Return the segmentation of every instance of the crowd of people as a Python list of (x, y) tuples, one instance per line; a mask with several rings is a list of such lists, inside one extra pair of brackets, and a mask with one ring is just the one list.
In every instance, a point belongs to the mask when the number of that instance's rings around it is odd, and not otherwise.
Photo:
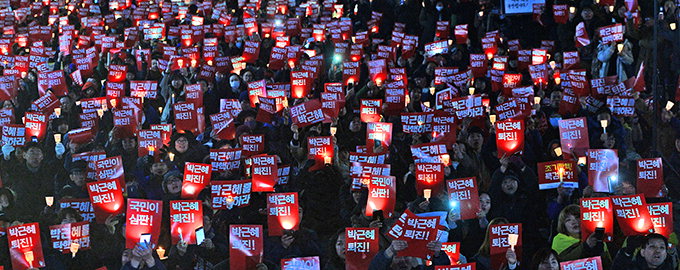
[[(317, 258), (315, 269), (436, 269), (452, 265), (474, 265), (476, 270), (560, 269), (560, 263), (598, 257), (601, 269), (680, 269), (672, 216), (665, 220), (670, 230), (628, 233), (618, 215), (612, 230), (585, 233), (583, 199), (641, 195), (646, 203), (673, 203), (680, 199), (680, 121), (676, 103), (680, 69), (680, 11), (675, 0), (548, 0), (542, 1), (476, 0), (238, 1), (0, 0), (3, 33), (0, 39), (0, 85), (2, 140), (0, 204), (0, 266), (9, 269), (313, 269), (283, 264), (290, 258)], [(584, 118), (587, 149), (615, 149), (617, 171), (605, 181), (606, 191), (595, 185), (582, 149), (564, 145), (563, 120)], [(130, 239), (132, 200), (160, 201), (161, 220), (155, 221), (151, 239)], [(261, 252), (236, 261), (233, 229), (241, 225), (259, 225)], [(176, 228), (175, 203), (188, 199), (200, 202), (201, 237)], [(57, 248), (53, 226), (83, 223), (89, 224), (88, 243)], [(663, 165), (657, 180), (663, 184), (655, 194), (641, 190), (638, 160), (658, 158)], [(439, 233), (418, 244), (397, 233), (403, 226), (435, 216)], [(466, 216), (446, 185), (451, 180), (472, 178), (474, 213)], [(349, 229), (375, 228), (374, 247), (359, 259), (349, 255)], [(563, 161), (578, 165), (570, 169), (570, 186), (561, 172), (556, 185), (543, 189), (542, 163)], [(520, 245), (516, 240), (498, 256), (492, 226), (520, 224)], [(274, 194), (294, 194), (295, 224), (277, 224)], [(522, 148), (501, 148), (498, 122), (519, 121)], [(393, 182), (386, 209), (371, 205), (376, 180)], [(38, 223), (39, 238), (29, 245), (18, 244), (15, 227)], [(96, 182), (118, 187), (122, 197), (111, 197), (115, 210), (103, 203)], [(194, 195), (191, 168), (211, 164)], [(249, 190), (220, 195), (215, 186), (246, 182)], [(442, 168), (442, 179), (422, 178), (421, 164)], [(508, 14), (513, 2), (534, 3), (531, 13)], [(445, 150), (424, 158), (415, 150), (420, 146)], [(458, 258), (449, 257), (442, 243), (457, 242)], [(261, 168), (274, 169), (274, 179), (263, 180)], [(114, 173), (107, 175), (100, 160), (112, 161)], [(225, 162), (218, 153), (238, 153)], [(376, 125), (390, 124), (378, 137)], [(88, 202), (95, 210), (76, 206)], [(516, 104), (518, 113), (507, 107)]]

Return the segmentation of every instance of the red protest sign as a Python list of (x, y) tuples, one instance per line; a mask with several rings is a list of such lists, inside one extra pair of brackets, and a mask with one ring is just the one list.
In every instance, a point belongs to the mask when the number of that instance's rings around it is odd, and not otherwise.
[(318, 255), (313, 257), (303, 257), (284, 259), (281, 260), (281, 270), (296, 270), (300, 269), (311, 270), (320, 270), (320, 261)]
[(642, 193), (647, 198), (658, 198), (663, 197), (663, 189), (664, 183), (663, 164), (661, 158), (651, 158), (649, 159), (640, 159), (636, 161), (637, 167), (637, 175), (636, 188), (637, 192)]
[(508, 157), (514, 154), (522, 151), (524, 147), (524, 124), (522, 120), (506, 120), (502, 121), (498, 121), (495, 123), (496, 131), (496, 141), (498, 156), (500, 158), (504, 157)]
[[(352, 190), (359, 190), (367, 187), (370, 181), (371, 177), (380, 175), (381, 176), (389, 176), (390, 174), (391, 166), (388, 164), (379, 163), (363, 162), (350, 161), (351, 163), (350, 172), (350, 176), (352, 179)], [(384, 160), (381, 155), (374, 160)]]
[(613, 192), (615, 187), (618, 185), (618, 176), (619, 160), (616, 149), (588, 149), (586, 152), (588, 167), (588, 175), (589, 185), (593, 187), (594, 192)]
[(351, 83), (354, 84), (358, 82), (360, 77), (360, 73), (359, 62), (343, 62), (343, 79), (342, 81), (345, 86)]
[(404, 133), (426, 133), (432, 131), (432, 119), (434, 114), (425, 112), (420, 113), (416, 112), (412, 113), (407, 113), (403, 112), (405, 113), (401, 113), (401, 119), (402, 129)]
[(563, 262), (560, 263), (560, 269), (565, 270), (575, 270), (579, 269), (598, 270), (602, 270), (604, 269), (602, 265), (601, 259), (600, 255), (596, 257), (593, 257), (575, 260)]
[(251, 107), (255, 108), (257, 103), (259, 103), (258, 97), (267, 97), (266, 88), (266, 82), (263, 78), (263, 80), (255, 81), (248, 83), (248, 94), (250, 102)]
[(37, 82), (39, 94), (42, 96), (46, 93), (48, 89), (52, 89), (52, 90), (56, 96), (63, 96), (68, 94), (68, 90), (64, 76), (63, 70), (57, 70), (50, 72), (44, 72), (38, 73), (38, 82)]
[(157, 99), (158, 91), (157, 92), (158, 82), (154, 81), (130, 81), (130, 96), (135, 97), (151, 99)]
[(263, 239), (264, 233), (262, 225), (229, 225), (229, 263), (230, 269), (252, 269), (258, 264), (262, 262), (264, 249)]
[(584, 22), (580, 22), (576, 27), (575, 36), (574, 41), (575, 39), (575, 46), (578, 48), (590, 45), (590, 39), (586, 30), (585, 24)]
[(49, 92), (32, 102), (32, 107), (35, 107), (36, 111), (40, 111), (48, 115), (52, 114), (55, 108), (59, 107), (61, 103), (60, 102), (58, 98), (51, 92)]
[(578, 68), (580, 67), (580, 59), (578, 51), (570, 51), (568, 52), (564, 52), (563, 55), (563, 68), (567, 70)]
[(163, 139), (161, 130), (139, 130), (137, 135), (138, 147), (138, 157), (149, 155), (155, 158), (160, 155), (160, 150), (163, 145)]
[(161, 133), (162, 143), (165, 145), (169, 145), (170, 139), (171, 141), (172, 129), (172, 124), (153, 124), (150, 126), (152, 131), (153, 130), (157, 130), (161, 131)]
[(474, 118), (479, 118), (484, 116), (484, 106), (482, 102), (482, 95), (470, 95), (468, 96), (459, 98), (455, 98), (451, 100), (452, 108), (454, 109), (457, 119)]
[(360, 115), (361, 121), (366, 123), (371, 122), (377, 122), (381, 120), (382, 116), (381, 117), (382, 111), (382, 99), (361, 99), (360, 111)]
[(76, 210), (80, 214), (84, 221), (91, 222), (95, 220), (94, 210), (91, 203), (88, 199), (82, 198), (84, 199), (61, 199), (59, 202), (59, 207), (63, 209), (64, 208), (72, 208)]
[(566, 188), (578, 188), (578, 180), (576, 176), (577, 172), (576, 163), (574, 160), (558, 160), (554, 161), (538, 163), (539, 190), (554, 189), (561, 185)]
[(290, 108), (290, 111), (293, 122), (300, 128), (327, 120), (326, 116), (323, 114), (323, 110), (321, 106), (321, 102), (317, 99), (313, 99), (301, 104), (295, 106)]
[(215, 114), (210, 115), (210, 119), (213, 129), (214, 134), (218, 138), (228, 140), (232, 140), (236, 137), (235, 130), (236, 132), (234, 120), (236, 116), (229, 111), (222, 111), (222, 112)]
[(428, 59), (436, 55), (441, 54), (447, 54), (448, 52), (448, 40), (439, 40), (441, 41), (437, 41), (425, 44), (424, 51), (425, 49), (425, 55)]
[(274, 192), (274, 185), (276, 184), (278, 169), (276, 160), (275, 156), (271, 155), (259, 155), (251, 158), (250, 159), (252, 163), (250, 170), (251, 173), (253, 186), (252, 189), (255, 192)]
[(125, 183), (125, 178), (123, 165), (121, 156), (116, 156), (114, 157), (106, 158), (94, 161), (95, 171), (95, 181), (110, 180), (117, 180), (119, 185), (122, 187)]
[(54, 225), (49, 227), (52, 248), (59, 251), (63, 254), (70, 253), (70, 248), (72, 243), (78, 244), (78, 250), (86, 250), (90, 249), (90, 224), (86, 221), (81, 222), (61, 224)]
[(297, 230), (299, 227), (299, 222), (298, 193), (268, 193), (267, 198), (268, 227), (269, 236), (282, 236), (285, 230)]
[(291, 91), (291, 98), (302, 98), (306, 96), (310, 93), (313, 83), (313, 75), (308, 71), (290, 71)]
[(157, 246), (158, 244), (162, 220), (163, 209), (162, 205), (163, 201), (137, 199), (129, 198), (127, 203), (125, 235), (126, 241), (126, 248), (129, 249), (134, 248), (140, 241), (141, 235), (146, 234), (150, 234), (151, 236), (150, 245)]
[(468, 38), (468, 25), (466, 24), (462, 25), (456, 25), (455, 28), (454, 33), (455, 31), (455, 36), (456, 44), (464, 44), (467, 42)]
[(391, 144), (392, 134), (392, 123), (375, 122), (367, 123), (367, 128), (366, 137), (368, 152), (372, 153), (376, 151), (376, 147), (382, 146), (383, 152), (387, 151)]
[(308, 151), (308, 158), (315, 161), (315, 164), (308, 170), (311, 171), (321, 169), (326, 164), (331, 164), (334, 156), (333, 137), (329, 136), (323, 137), (308, 137), (307, 147)]
[(564, 4), (566, 5), (553, 5), (553, 13), (554, 21), (559, 24), (566, 24), (568, 20), (568, 5)]
[(488, 63), (488, 60), (484, 54), (470, 54), (470, 68), (472, 72), (474, 77), (483, 77), (486, 75)]
[(382, 210), (385, 218), (389, 218), (393, 216), (393, 214), (396, 202), (396, 180), (394, 176), (372, 175), (371, 176), (368, 182), (368, 197), (365, 211), (365, 215), (370, 217), (373, 216), (373, 212), (377, 210)]
[(440, 221), (440, 216), (422, 217), (417, 216), (407, 209), (401, 216), (388, 233), (388, 236), (395, 240), (402, 240), (406, 241), (408, 245), (407, 248), (398, 252), (396, 256), (409, 256), (427, 259), (433, 255), (433, 251), (426, 248), (426, 245), (437, 238), (438, 225)]
[(423, 195), (425, 189), (430, 189), (434, 197), (441, 192), (444, 188), (444, 165), (441, 163), (416, 163), (416, 169), (415, 173), (416, 179), (416, 186), (417, 194)]
[(171, 225), (170, 232), (173, 246), (181, 240), (189, 244), (197, 244), (196, 239), (196, 229), (203, 227), (203, 210), (201, 201), (189, 200), (177, 200), (173, 201), (170, 201), (170, 211)]
[(178, 102), (173, 104), (173, 108), (175, 121), (175, 129), (179, 131), (180, 130), (190, 131), (195, 134), (201, 133), (202, 129), (199, 133), (199, 114), (197, 106), (193, 103), (189, 102)]
[(107, 81), (119, 83), (125, 81), (128, 70), (126, 69), (128, 69), (127, 65), (110, 65), (108, 70), (108, 74)]
[(581, 226), (580, 224), (581, 232), (581, 238), (584, 242), (591, 234), (595, 232), (596, 228), (604, 228), (606, 236), (603, 240), (607, 241), (611, 241), (614, 233), (614, 227), (613, 208), (611, 198), (607, 197), (603, 197), (599, 198), (581, 198), (580, 200)]
[(463, 220), (472, 219), (476, 218), (477, 214), (480, 210), (480, 205), (478, 191), (478, 187), (476, 181), (476, 177), (472, 177), (468, 178), (462, 178), (447, 180), (446, 184), (449, 197), (450, 208)]
[(631, 97), (611, 96), (607, 98), (607, 105), (611, 111), (613, 115), (624, 117), (632, 117), (635, 113), (635, 98)]
[(210, 159), (213, 172), (221, 172), (230, 171), (234, 173), (238, 172), (241, 167), (242, 148), (232, 148), (228, 149), (210, 149)]
[(371, 81), (373, 81), (376, 85), (381, 86), (383, 82), (384, 83), (387, 78), (387, 63), (385, 59), (379, 59), (377, 60), (369, 61), (367, 65), (368, 65), (369, 73)]
[(505, 120), (509, 119), (518, 118), (522, 115), (522, 111), (520, 107), (520, 105), (518, 101), (513, 99), (510, 99), (496, 106), (495, 109), (497, 114), (498, 120)]
[(577, 155), (581, 155), (590, 147), (589, 142), (588, 130), (587, 125), (587, 121), (585, 117), (579, 118), (563, 119), (558, 121), (560, 141), (563, 153)]
[(623, 25), (619, 23), (620, 24), (615, 24), (603, 27), (598, 28), (598, 32), (600, 36), (601, 40), (599, 41), (603, 44), (607, 44), (619, 42), (623, 41), (623, 35), (624, 29)]
[(110, 180), (106, 180), (87, 183), (87, 188), (95, 213), (97, 223), (104, 223), (104, 222), (108, 216), (120, 214), (125, 210), (123, 206), (124, 200), (121, 187), (117, 179), (112, 179)]
[(640, 194), (635, 195), (613, 196), (612, 199), (613, 206), (617, 222), (621, 230), (625, 236), (638, 235), (645, 235), (653, 230), (653, 226), (648, 208), (644, 196)]
[(114, 126), (118, 129), (116, 134), (117, 138), (122, 138), (135, 137), (138, 126), (137, 120), (134, 109), (113, 109), (114, 119)]
[[(516, 223), (511, 224), (498, 224), (489, 226), (488, 230), (489, 234), (488, 237), (490, 244), (490, 251), (491, 269), (498, 269), (507, 262), (506, 255), (507, 249), (514, 248), (515, 253), (517, 254), (517, 258), (521, 258), (522, 250), (522, 224)], [(514, 247), (511, 246), (510, 240), (511, 234), (518, 235)]]
[(39, 225), (38, 223), (28, 223), (7, 228), (7, 237), (9, 244), (9, 251), (11, 258), (11, 262), (14, 270), (21, 270), (37, 268), (41, 268), (46, 266), (42, 250)]
[(212, 168), (210, 164), (205, 164), (186, 162), (184, 168), (184, 170), (181, 197), (185, 199), (196, 199), (199, 193), (209, 184), (212, 172)]
[(9, 100), (17, 96), (18, 92), (18, 77), (16, 76), (11, 75), (9, 76), (0, 76), (0, 100)]
[(36, 137), (38, 141), (42, 141), (46, 135), (47, 129), (47, 116), (41, 113), (27, 112), (24, 117), (24, 120), (26, 129), (25, 130), (27, 138), (31, 138)]
[[(442, 245), (441, 250), (446, 254), (449, 259), (450, 263), (454, 265), (459, 265), (460, 259), (460, 243), (458, 242), (443, 242)], [(474, 270), (474, 265), (470, 268), (470, 270)], [(435, 268), (438, 269), (440, 268)], [(446, 269), (448, 268), (443, 268)]]
[(242, 154), (246, 157), (253, 155), (258, 154), (264, 151), (264, 135), (243, 135), (240, 139), (240, 143), (243, 150)]
[(447, 152), (446, 145), (442, 143), (438, 143), (427, 143), (415, 145), (410, 146), (411, 152), (414, 162), (419, 163), (441, 163), (448, 167), (450, 161), (450, 157)]
[(231, 209), (234, 207), (244, 207), (249, 205), (252, 188), (252, 184), (250, 180), (239, 180), (235, 181), (211, 181), (211, 205), (213, 209)]
[(673, 209), (671, 201), (666, 203), (653, 203), (647, 204), (653, 226), (654, 232), (661, 234), (668, 238), (670, 237), (671, 233), (673, 233)]
[(379, 251), (379, 233), (377, 228), (349, 228), (345, 228), (345, 260), (346, 270), (357, 270), (368, 269), (373, 258)]

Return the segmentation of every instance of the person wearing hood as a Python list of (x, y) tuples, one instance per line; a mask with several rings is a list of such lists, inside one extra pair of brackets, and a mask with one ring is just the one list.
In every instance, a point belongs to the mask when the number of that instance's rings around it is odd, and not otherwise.
[(422, 27), (422, 34), (420, 39), (423, 42), (418, 44), (426, 44), (431, 42), (435, 40), (436, 25), (438, 21), (450, 21), (451, 13), (449, 9), (446, 6), (444, 1), (436, 1), (433, 6), (432, 3), (433, 1), (425, 1), (424, 7), (421, 11), (419, 19), (420, 23)]

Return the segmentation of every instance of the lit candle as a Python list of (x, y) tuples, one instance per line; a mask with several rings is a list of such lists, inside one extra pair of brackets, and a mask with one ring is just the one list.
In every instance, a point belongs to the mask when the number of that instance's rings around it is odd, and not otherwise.
[(479, 17), (483, 17), (484, 13), (483, 11), (479, 11), (478, 13)]
[(34, 261), (34, 256), (33, 251), (28, 251), (24, 253), (24, 256), (26, 260), (29, 264), (29, 268), (33, 268), (32, 262)]
[(601, 221), (600, 220), (597, 224), (597, 228), (604, 228), (604, 223)]
[(489, 121), (492, 123), (490, 124), (494, 124), (496, 121), (496, 115), (492, 115), (494, 114), (490, 115), (489, 116)]
[(624, 47), (624, 44), (623, 43), (619, 43), (618, 45), (617, 43), (617, 49), (619, 53), (621, 53)]
[(171, 152), (168, 152), (168, 158), (171, 160), (169, 161), (174, 161), (175, 154)]
[(578, 161), (578, 165), (585, 165), (587, 161), (586, 157), (585, 156), (583, 157), (579, 157)]
[(54, 196), (45, 196), (45, 202), (47, 206), (51, 207), (53, 204), (54, 200)]
[(563, 182), (563, 180), (565, 169), (563, 168), (559, 168), (558, 170), (560, 182)]
[(448, 154), (443, 154), (441, 157), (442, 163), (446, 165), (447, 167), (450, 163), (450, 155)]
[(672, 24), (671, 22), (669, 26), (671, 31), (677, 30), (676, 29), (677, 25), (674, 21)]
[(80, 245), (80, 244), (73, 242), (70, 244), (70, 248), (69, 248), (72, 254), (72, 257), (75, 257), (77, 252), (78, 252)]
[(104, 110), (102, 109), (97, 109), (97, 113), (100, 118), (103, 116)]
[(569, 9), (571, 14), (574, 14), (576, 11), (576, 7), (572, 7), (574, 6), (570, 7), (570, 9)]
[(431, 191), (433, 190), (429, 189), (424, 189), (423, 191), (423, 195), (425, 199), (429, 201), (429, 200), (431, 197)]
[(184, 241), (183, 238), (182, 233), (182, 229), (180, 228), (178, 228), (178, 234), (180, 241)]
[(333, 158), (329, 156), (325, 156), (324, 159), (325, 164), (327, 165), (331, 164), (332, 159)]
[(514, 248), (517, 244), (519, 236), (518, 234), (508, 234), (508, 243), (510, 244), (511, 248), (514, 252), (515, 249)]
[(159, 106), (158, 108), (159, 114), (162, 114), (163, 108), (164, 107)]
[(148, 152), (150, 156), (154, 156), (154, 152), (155, 148), (154, 146), (149, 146), (148, 148)]
[(335, 135), (337, 131), (337, 127), (335, 127), (331, 126), (330, 128), (330, 132), (333, 137)]
[(435, 91), (435, 87), (430, 87), (429, 91), (430, 89), (430, 94), (433, 95), (434, 95)]
[(541, 97), (534, 97), (534, 104), (538, 105), (538, 103), (539, 105), (541, 101)]
[(614, 6), (612, 5), (613, 6), (609, 6), (609, 11), (610, 13), (614, 11)]
[(554, 152), (557, 157), (562, 156), (563, 153), (561, 147), (558, 147), (554, 149)]
[(449, 47), (450, 46), (453, 44), (453, 40), (448, 40)]
[(56, 108), (55, 107), (54, 112), (57, 117), (60, 117), (61, 113), (61, 108)]
[(56, 144), (57, 144), (61, 143), (62, 137), (62, 135), (57, 133), (58, 134), (54, 134), (55, 145)]
[(474, 95), (475, 91), (475, 87), (471, 86), (470, 88), (469, 86), (469, 95)]
[(665, 107), (666, 110), (669, 111), (671, 110), (674, 105), (675, 104), (671, 101), (668, 101)]
[(551, 68), (551, 69), (555, 69), (556, 65), (556, 62), (554, 61), (550, 61), (549, 64)]
[(608, 125), (608, 120), (604, 119), (602, 120), (600, 120), (601, 125), (603, 129), (604, 134), (606, 134), (606, 129)]
[(428, 101), (426, 101), (422, 103), (427, 107), (430, 107), (430, 102)]

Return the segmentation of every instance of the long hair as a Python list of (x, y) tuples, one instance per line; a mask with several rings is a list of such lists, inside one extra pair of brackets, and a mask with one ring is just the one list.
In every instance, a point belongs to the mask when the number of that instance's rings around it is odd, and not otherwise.
[(489, 229), (490, 229), (492, 225), (506, 224), (510, 222), (506, 218), (502, 217), (497, 217), (490, 221), (486, 229), (486, 232), (484, 240), (478, 251), (478, 254), (483, 256), (487, 256), (488, 257), (490, 253), (490, 242), (489, 233), (490, 233)]

